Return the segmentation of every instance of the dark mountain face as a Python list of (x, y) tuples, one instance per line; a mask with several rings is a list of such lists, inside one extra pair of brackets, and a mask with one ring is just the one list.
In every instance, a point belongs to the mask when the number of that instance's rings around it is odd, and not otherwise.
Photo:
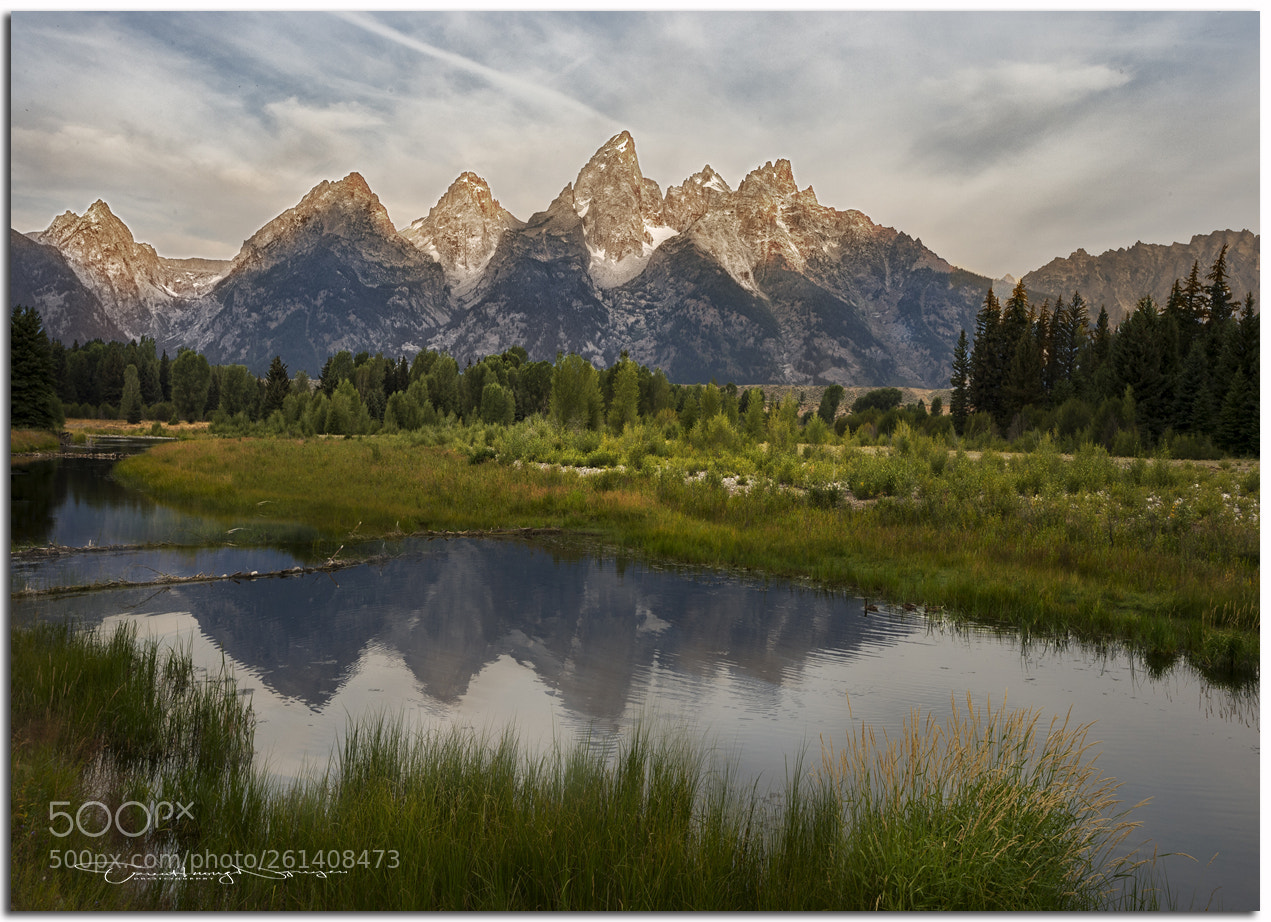
[(588, 268), (589, 258), (581, 221), (570, 207), (568, 187), (546, 211), (534, 215), (522, 229), (505, 233), (465, 306), (457, 309), (448, 330), (435, 339), (439, 348), (445, 348), (463, 364), (466, 358), (478, 359), (519, 344), (525, 348), (533, 360), (554, 359), (558, 351), (579, 353), (593, 362), (603, 361), (607, 351), (600, 345), (608, 341), (609, 310), (590, 278)]
[(382, 205), (356, 173), (337, 183), (322, 183), (297, 206), (266, 225), (245, 243), (232, 268), (203, 301), (210, 306), (194, 335), (195, 344), (214, 362), (244, 364), (258, 374), (279, 354), (293, 370), (319, 371), (329, 356), (343, 349), (381, 351), (392, 356), (414, 353), (450, 318), (444, 275), (439, 264), (396, 234)]
[(767, 302), (739, 285), (722, 266), (687, 237), (674, 237), (656, 250), (642, 274), (609, 294), (615, 306), (615, 328), (622, 331), (615, 344), (628, 349), (631, 358), (650, 367), (661, 368), (671, 380), (686, 383), (783, 380), (781, 327)]
[(60, 340), (69, 346), (76, 339), (84, 343), (97, 337), (107, 341), (125, 339), (124, 334), (105, 311), (96, 295), (83, 284), (62, 253), (56, 246), (39, 243), (11, 228), (9, 259), (9, 279), (10, 305), (36, 307), (40, 312), (45, 330), (51, 339)]
[[(184, 344), (201, 350), (215, 363), (241, 363), (262, 376), (276, 354), (292, 369), (317, 373), (330, 355), (342, 349), (409, 357), (422, 348), (444, 349), (464, 363), (520, 344), (535, 361), (573, 351), (604, 367), (626, 350), (640, 363), (663, 369), (672, 380), (944, 387), (959, 331), (971, 329), (991, 280), (953, 267), (909, 235), (875, 224), (863, 214), (820, 205), (812, 188), (798, 189), (789, 160), (776, 160), (750, 172), (734, 190), (708, 166), (665, 193), (641, 172), (633, 138), (624, 131), (604, 144), (550, 206), (523, 224), (501, 207), (479, 175), (463, 172), (429, 213), (398, 233), (379, 200), (358, 173), (316, 186), (299, 203), (252, 234), (232, 263), (162, 259), (97, 201), (82, 218), (68, 211), (39, 236), (50, 247), (11, 233), (11, 295), (40, 309), (51, 335), (63, 340), (151, 335), (170, 352)], [(1081, 251), (1024, 277), (1037, 299), (1080, 291), (1090, 304), (1132, 305), (1146, 292), (1163, 300), (1175, 278), (1185, 277), (1195, 259), (1207, 270), (1222, 243), (1213, 235), (1165, 248), (1143, 245), (1093, 258)], [(1257, 235), (1227, 233), (1233, 295), (1257, 289)]]

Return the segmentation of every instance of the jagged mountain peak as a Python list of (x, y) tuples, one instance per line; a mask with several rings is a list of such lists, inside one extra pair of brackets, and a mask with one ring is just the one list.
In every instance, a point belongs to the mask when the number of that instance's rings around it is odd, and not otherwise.
[(738, 190), (740, 194), (749, 196), (766, 194), (778, 197), (793, 196), (799, 191), (795, 182), (790, 161), (786, 158), (768, 162), (762, 167), (755, 169), (744, 178)]
[(236, 269), (270, 262), (272, 252), (284, 252), (297, 244), (301, 234), (314, 237), (329, 236), (357, 238), (368, 233), (381, 237), (396, 238), (397, 232), (384, 206), (360, 173), (353, 172), (335, 182), (324, 180), (315, 186), (292, 208), (285, 211), (259, 229), (243, 246), (233, 263)]
[(703, 169), (685, 180), (681, 185), (668, 187), (664, 202), (664, 217), (666, 224), (681, 232), (734, 194), (726, 182), (708, 163)]
[(36, 241), (57, 247), (85, 287), (92, 291), (123, 333), (131, 337), (143, 335), (153, 320), (154, 312), (176, 296), (154, 248), (147, 243), (138, 243), (125, 223), (112, 212), (104, 200), (98, 198), (81, 217), (70, 210), (56, 217), (45, 231), (32, 236)]
[(468, 170), (455, 179), (426, 217), (418, 219), (401, 232), (402, 237), (440, 263), (452, 288), (461, 295), (478, 279), (496, 250), (499, 241), (506, 231), (523, 225), (494, 198), (486, 180)]
[(639, 274), (658, 245), (677, 231), (667, 223), (663, 213), (663, 198), (657, 183), (643, 176), (640, 169), (634, 140), (625, 129), (613, 137), (597, 151), (579, 173), (572, 187), (574, 212), (582, 219), (585, 241), (591, 256), (590, 276), (599, 287), (606, 288), (622, 284)]
[(98, 198), (81, 216), (69, 210), (56, 217), (45, 231), (35, 236), (38, 241), (59, 246), (78, 236), (90, 234), (96, 239), (109, 238), (126, 241), (131, 245), (134, 241), (134, 237), (124, 222), (115, 215), (104, 200)]

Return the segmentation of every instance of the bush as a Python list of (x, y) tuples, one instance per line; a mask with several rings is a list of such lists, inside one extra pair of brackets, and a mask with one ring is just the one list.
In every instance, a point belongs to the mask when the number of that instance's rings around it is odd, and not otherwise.
[(174, 404), (170, 402), (158, 402), (147, 407), (143, 417), (147, 420), (153, 420), (165, 422), (171, 419), (177, 412)]
[(884, 412), (900, 406), (903, 399), (903, 393), (898, 388), (878, 388), (870, 391), (856, 399), (851, 407), (852, 414), (862, 413), (871, 409), (877, 409)]

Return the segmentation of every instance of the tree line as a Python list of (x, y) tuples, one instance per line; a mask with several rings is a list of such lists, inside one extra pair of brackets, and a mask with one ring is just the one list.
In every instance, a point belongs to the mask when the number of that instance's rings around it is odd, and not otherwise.
[(455, 357), (436, 350), (422, 350), (411, 360), (343, 350), (328, 358), (317, 381), (302, 371), (292, 377), (278, 355), (262, 379), (240, 364), (213, 365), (198, 351), (181, 348), (174, 360), (149, 337), (127, 343), (96, 340), (68, 347), (47, 338), (36, 310), (15, 306), (12, 317), (13, 381), (13, 425), (31, 428), (56, 428), (66, 416), (164, 422), (209, 420), (222, 431), (264, 431), (282, 434), (309, 435), (411, 431), (448, 422), (508, 425), (538, 414), (570, 429), (621, 431), (638, 423), (656, 420), (704, 444), (721, 445), (744, 437), (784, 445), (805, 441), (818, 443), (866, 425), (869, 435), (888, 434), (902, 419), (932, 431), (951, 426), (935, 399), (930, 417), (922, 404), (901, 408), (901, 390), (881, 387), (857, 399), (846, 416), (838, 414), (846, 391), (838, 384), (824, 388), (818, 409), (800, 414), (801, 392), (768, 401), (760, 388), (739, 389), (735, 384), (682, 385), (622, 354), (614, 365), (602, 369), (575, 353), (558, 355), (555, 362), (532, 361), (520, 345), (460, 367)]
[(1220, 452), (1257, 456), (1259, 443), (1258, 317), (1252, 292), (1238, 303), (1229, 289), (1225, 245), (1202, 282), (1198, 261), (1186, 279), (1177, 279), (1163, 308), (1146, 296), (1115, 330), (1110, 327), (1106, 309), (1101, 306), (1092, 329), (1088, 322), (1088, 303), (1075, 291), (1071, 299), (1032, 305), (1021, 281), (1003, 306), (990, 288), (976, 319), (973, 345), (962, 330), (953, 357), (950, 407), (955, 431), (961, 436), (993, 431), (1012, 441), (1028, 431), (1053, 432), (1062, 439), (1100, 444), (1115, 454), (1127, 455), (1163, 448), (1179, 456), (1202, 457)]

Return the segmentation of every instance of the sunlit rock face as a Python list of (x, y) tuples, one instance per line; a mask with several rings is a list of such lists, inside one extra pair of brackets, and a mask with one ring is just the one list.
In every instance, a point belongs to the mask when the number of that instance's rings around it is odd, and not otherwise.
[(524, 225), (495, 200), (486, 181), (473, 172), (464, 172), (452, 184), (425, 217), (417, 219), (401, 232), (401, 236), (441, 264), (448, 283), (456, 294), (463, 295), (480, 279), (504, 234)]
[(81, 217), (70, 210), (55, 218), (46, 230), (35, 236), (37, 242), (55, 246), (63, 255), (84, 286), (95, 295), (114, 324), (126, 338), (134, 338), (151, 333), (155, 318), (178, 294), (169, 287), (167, 275), (154, 248), (147, 244), (136, 242), (127, 226), (114, 215), (107, 204), (99, 198)]

